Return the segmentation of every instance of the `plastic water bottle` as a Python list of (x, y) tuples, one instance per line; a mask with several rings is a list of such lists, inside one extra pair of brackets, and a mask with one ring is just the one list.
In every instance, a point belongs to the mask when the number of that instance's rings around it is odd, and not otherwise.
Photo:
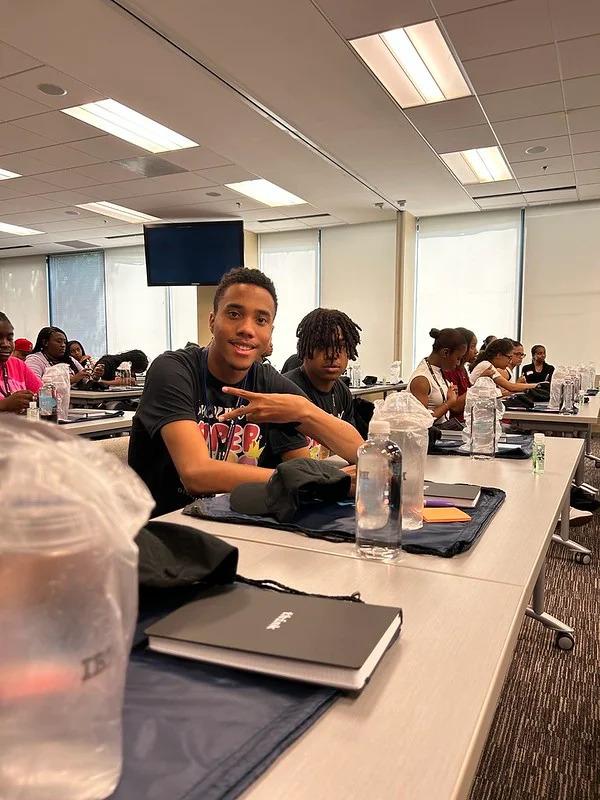
[(561, 392), (560, 409), (560, 413), (567, 414), (571, 414), (575, 412), (574, 406), (575, 394), (573, 381), (568, 378), (563, 381)]
[(359, 388), (361, 387), (361, 369), (358, 361), (353, 364), (353, 376), (352, 378), (354, 387)]
[(39, 421), (40, 417), (40, 412), (36, 401), (30, 401), (28, 408), (27, 407), (26, 417), (28, 421)]
[(498, 426), (499, 420), (498, 416), (496, 387), (490, 378), (480, 378), (473, 387), (468, 390), (465, 406), (465, 429), (470, 457), (477, 459), (489, 459), (495, 457), (496, 449), (499, 436)]
[(402, 514), (402, 454), (400, 448), (390, 440), (390, 424), (386, 421), (371, 420), (368, 439), (358, 450), (357, 484), (356, 497), (356, 545), (359, 552), (365, 558), (381, 560), (390, 560), (398, 557), (401, 549)]
[(50, 421), (57, 422), (57, 408), (56, 387), (50, 383), (46, 383), (38, 390), (39, 410), (40, 418)]
[(532, 456), (533, 470), (534, 474), (542, 475), (544, 473), (545, 461), (545, 437), (543, 433), (534, 433)]

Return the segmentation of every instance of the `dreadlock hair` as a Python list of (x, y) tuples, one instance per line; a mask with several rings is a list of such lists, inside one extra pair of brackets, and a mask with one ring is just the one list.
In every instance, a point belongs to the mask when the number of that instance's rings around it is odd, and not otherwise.
[(336, 356), (344, 347), (350, 360), (355, 360), (357, 356), (357, 347), (360, 343), (360, 327), (342, 311), (322, 308), (318, 308), (306, 315), (299, 324), (296, 333), (298, 338), (297, 347), (297, 352), (301, 362), (306, 358), (313, 358), (315, 350), (324, 350), (327, 356)]
[(474, 363), (474, 367), (485, 360), (490, 362), (498, 355), (510, 356), (514, 347), (512, 339), (506, 338), (502, 338), (500, 339), (496, 339), (489, 343), (485, 350), (482, 350), (478, 355)]
[(260, 270), (251, 268), (238, 267), (230, 270), (224, 274), (216, 289), (213, 302), (213, 309), (216, 314), (219, 304), (225, 292), (230, 286), (238, 284), (245, 284), (254, 285), (264, 289), (269, 292), (273, 300), (276, 314), (278, 303), (275, 287), (271, 279)]

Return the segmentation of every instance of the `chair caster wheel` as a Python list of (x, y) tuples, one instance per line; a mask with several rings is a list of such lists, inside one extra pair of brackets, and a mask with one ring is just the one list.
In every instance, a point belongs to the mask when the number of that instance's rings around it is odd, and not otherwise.
[(576, 553), (574, 559), (575, 563), (587, 565), (591, 564), (591, 555), (588, 553)]
[(558, 632), (555, 637), (555, 645), (559, 650), (569, 651), (573, 649), (575, 645), (574, 637), (570, 634), (565, 632)]

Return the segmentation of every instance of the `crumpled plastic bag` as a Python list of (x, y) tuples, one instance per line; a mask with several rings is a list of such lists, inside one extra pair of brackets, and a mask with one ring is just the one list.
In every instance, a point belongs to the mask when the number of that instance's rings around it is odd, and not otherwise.
[(70, 389), (71, 391), (69, 366), (65, 363), (62, 363), (49, 366), (44, 373), (42, 379), (42, 384), (45, 386), (51, 384), (55, 386), (56, 392), (57, 419), (62, 420), (67, 420), (70, 401)]
[(389, 421), (391, 430), (414, 431), (424, 431), (433, 425), (434, 420), (430, 411), (408, 390), (397, 392), (392, 392), (383, 400), (376, 400), (373, 419)]

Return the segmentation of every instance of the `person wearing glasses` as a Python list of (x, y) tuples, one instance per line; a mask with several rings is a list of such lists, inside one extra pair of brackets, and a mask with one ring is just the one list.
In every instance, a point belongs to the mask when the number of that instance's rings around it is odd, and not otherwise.
[(512, 339), (513, 349), (510, 359), (510, 362), (507, 368), (503, 370), (499, 370), (502, 375), (509, 381), (513, 381), (516, 369), (520, 368), (525, 355), (525, 352), (522, 343)]

